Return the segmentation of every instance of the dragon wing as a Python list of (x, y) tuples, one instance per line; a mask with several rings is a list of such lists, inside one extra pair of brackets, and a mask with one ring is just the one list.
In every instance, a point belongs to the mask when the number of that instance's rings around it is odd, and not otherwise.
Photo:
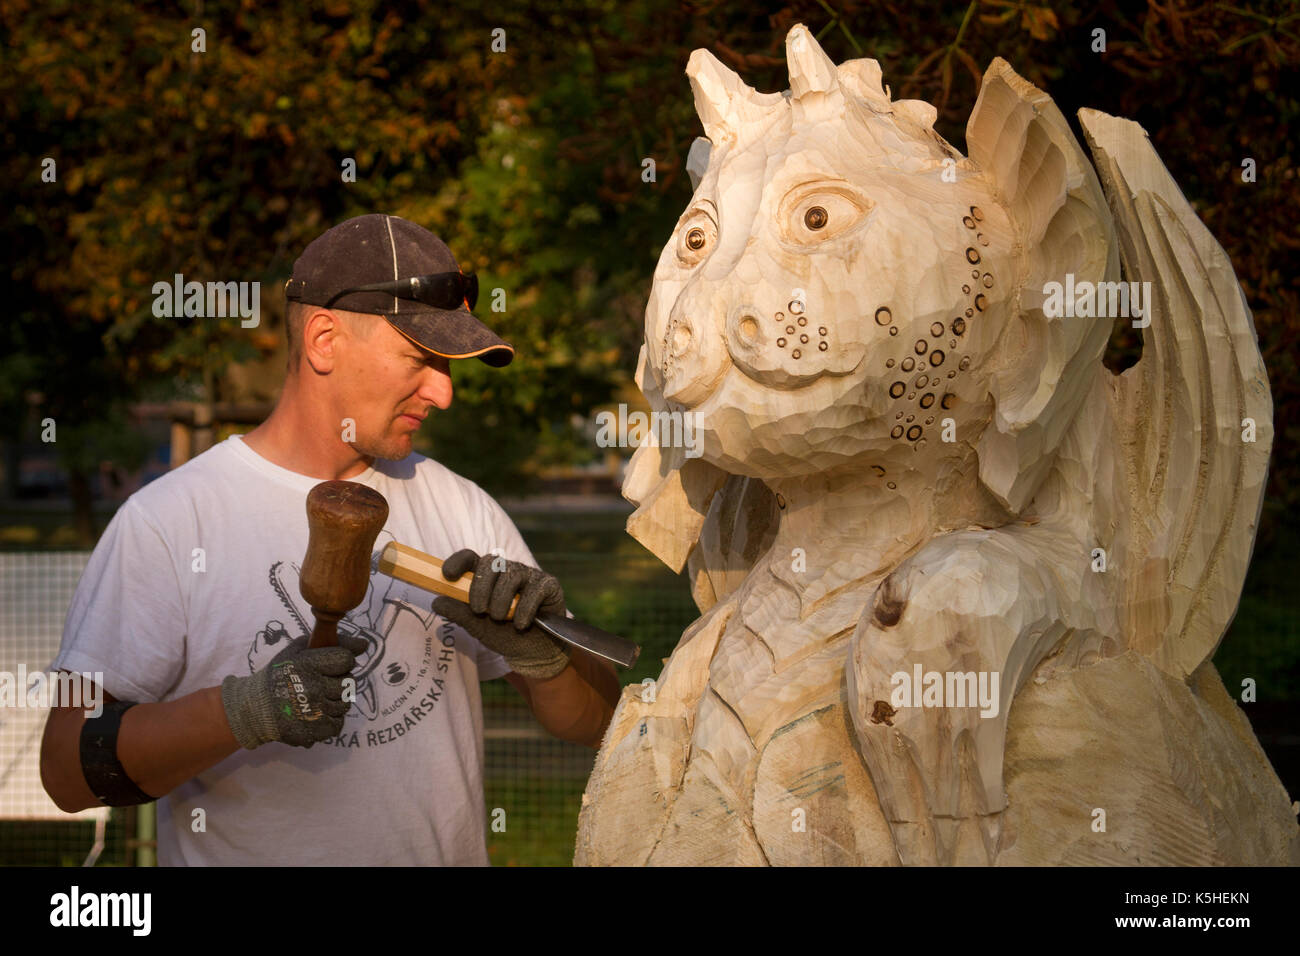
[(1170, 675), (1183, 679), (1212, 655), (1234, 615), (1254, 543), (1273, 435), (1271, 398), (1253, 320), (1228, 256), (1193, 211), (1137, 123), (1090, 110), (1078, 113), (1117, 228), (1125, 280), (1149, 283), (1143, 359), (1119, 376), (1110, 376), (1109, 400), (1116, 424), (1115, 486), (1127, 492), (1118, 512), (1122, 525), (1120, 623), (1129, 642)]

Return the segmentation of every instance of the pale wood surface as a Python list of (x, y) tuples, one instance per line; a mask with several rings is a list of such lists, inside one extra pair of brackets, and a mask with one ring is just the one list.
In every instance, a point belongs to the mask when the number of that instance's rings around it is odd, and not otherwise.
[[(632, 457), (623, 494), (638, 505), (627, 530), (674, 570), (687, 569), (702, 617), (686, 631), (650, 695), (639, 685), (624, 690), (585, 794), (574, 861), (581, 864), (1298, 864), (1300, 835), (1289, 798), (1210, 660), (1235, 612), (1254, 539), (1273, 434), (1271, 397), (1251, 317), (1227, 256), (1199, 221), (1136, 123), (1082, 110), (1091, 162), (1053, 102), (999, 59), (990, 64), (967, 129), (968, 157), (937, 136), (928, 104), (891, 100), (875, 60), (833, 64), (801, 24), (786, 36), (790, 91), (760, 95), (703, 49), (686, 68), (707, 138), (696, 139), (687, 164), (697, 191), (662, 254), (651, 293), (637, 381), (653, 409), (699, 415), (703, 456), (646, 443)], [(1115, 317), (1050, 313), (1049, 282), (1150, 282), (1142, 361), (1117, 377), (1100, 363)], [(891, 706), (892, 675), (922, 671), (997, 674), (996, 715), (970, 707)]]

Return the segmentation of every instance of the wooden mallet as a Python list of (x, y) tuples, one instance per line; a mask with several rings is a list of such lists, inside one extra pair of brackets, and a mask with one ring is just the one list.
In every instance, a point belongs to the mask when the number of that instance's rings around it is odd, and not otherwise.
[(313, 648), (337, 645), (337, 622), (364, 599), (369, 582), (371, 557), (374, 543), (389, 514), (388, 504), (382, 494), (362, 484), (343, 480), (330, 480), (318, 484), (309, 492), (306, 503), (309, 528), (309, 541), (300, 574), (300, 591), (316, 617), (309, 644)]

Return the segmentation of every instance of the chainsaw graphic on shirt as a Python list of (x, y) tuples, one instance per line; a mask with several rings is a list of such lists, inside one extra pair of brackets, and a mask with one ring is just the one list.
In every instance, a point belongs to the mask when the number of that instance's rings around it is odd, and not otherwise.
[[(397, 696), (416, 670), (410, 661), (388, 655), (388, 639), (404, 613), (413, 615), (421, 632), (429, 632), (436, 617), (432, 612), (390, 593), (401, 585), (386, 575), (379, 575), (385, 586), (381, 594), (375, 587), (378, 564), (378, 550), (371, 563), (371, 580), (364, 602), (338, 622), (338, 634), (362, 638), (368, 647), (357, 656), (357, 666), (351, 675), (355, 683), (355, 710), (370, 722), (383, 715), (386, 696)], [(312, 629), (308, 615), (301, 610), (295, 597), (300, 594), (298, 583), (300, 567), (294, 563), (279, 561), (271, 565), (268, 576), (270, 585), (291, 620), (289, 626), (279, 620), (268, 620), (265, 627), (256, 633), (247, 655), (250, 673), (255, 672), (290, 641), (310, 634)], [(419, 673), (423, 675), (428, 665), (427, 659)]]

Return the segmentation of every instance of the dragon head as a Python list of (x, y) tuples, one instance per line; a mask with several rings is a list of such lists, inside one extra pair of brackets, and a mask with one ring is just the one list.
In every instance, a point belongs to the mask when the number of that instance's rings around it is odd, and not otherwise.
[(1043, 477), (1072, 409), (1059, 407), (1083, 400), (1082, 381), (1099, 360), (1110, 322), (1044, 315), (1042, 286), (1070, 271), (1082, 282), (1118, 276), (1116, 244), (1085, 239), (1115, 234), (1092, 168), (1051, 100), (997, 59), (989, 69), (967, 129), (970, 157), (964, 157), (932, 129), (936, 111), (923, 101), (891, 100), (876, 60), (858, 59), (835, 66), (805, 27), (797, 24), (786, 37), (790, 90), (759, 94), (703, 49), (693, 52), (687, 70), (707, 139), (697, 139), (688, 166), (701, 171), (694, 195), (660, 256), (647, 309), (644, 388), (655, 407), (694, 412), (706, 462), (729, 474), (777, 480), (849, 467), (882, 477), (904, 470), (934, 476), (957, 447), (978, 448), (980, 480), (1012, 513), (1025, 506)]

